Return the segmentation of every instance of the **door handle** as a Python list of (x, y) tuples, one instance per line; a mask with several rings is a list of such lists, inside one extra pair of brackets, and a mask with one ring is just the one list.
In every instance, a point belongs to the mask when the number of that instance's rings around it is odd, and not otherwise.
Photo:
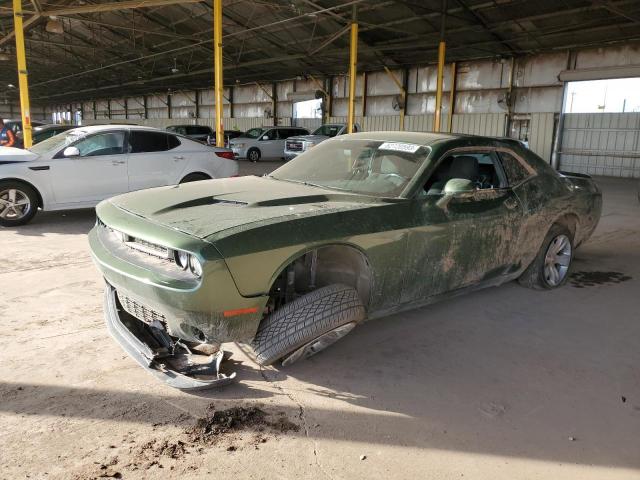
[(113, 160), (112, 163), (114, 165), (121, 165), (127, 163), (123, 160)]
[(184, 158), (184, 156), (174, 156), (173, 158), (176, 160), (183, 160)]

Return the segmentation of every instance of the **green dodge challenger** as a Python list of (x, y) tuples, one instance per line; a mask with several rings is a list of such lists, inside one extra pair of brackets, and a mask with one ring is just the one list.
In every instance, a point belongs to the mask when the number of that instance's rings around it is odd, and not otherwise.
[(221, 372), (222, 342), (250, 342), (257, 362), (264, 366), (280, 360), (284, 366), (316, 353), (350, 332), (360, 322), (473, 290), (518, 279), (521, 284), (538, 289), (556, 289), (566, 281), (575, 249), (592, 235), (600, 217), (602, 200), (599, 189), (589, 176), (557, 172), (517, 141), (473, 136), (398, 132), (376, 132), (340, 136), (322, 143), (266, 176), (212, 180), (146, 190), (114, 197), (97, 205), (97, 222), (89, 237), (93, 258), (106, 280), (105, 311), (108, 330), (130, 355), (151, 372), (178, 389), (194, 389), (226, 384), (234, 377)]

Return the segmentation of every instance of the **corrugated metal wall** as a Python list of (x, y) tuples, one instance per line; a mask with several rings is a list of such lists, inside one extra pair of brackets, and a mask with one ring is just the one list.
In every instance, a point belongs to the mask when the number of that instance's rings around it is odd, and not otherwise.
[(554, 133), (555, 117), (555, 113), (532, 113), (531, 115), (529, 131), (529, 148), (545, 160), (549, 160), (551, 157), (553, 137)]
[(640, 178), (640, 113), (591, 113), (589, 114), (565, 114), (561, 147), (560, 168), (564, 170), (595, 175), (602, 175), (620, 177), (631, 177)]

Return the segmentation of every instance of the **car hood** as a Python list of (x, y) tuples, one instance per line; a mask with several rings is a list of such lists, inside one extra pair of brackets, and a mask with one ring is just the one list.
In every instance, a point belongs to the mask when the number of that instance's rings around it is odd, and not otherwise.
[(114, 205), (128, 212), (165, 226), (212, 242), (255, 226), (261, 226), (298, 218), (363, 208), (380, 203), (376, 198), (350, 194), (345, 194), (326, 189), (262, 177), (249, 176), (245, 177), (195, 182), (174, 186), (143, 190), (118, 196), (108, 200)]
[(28, 161), (33, 161), (39, 158), (40, 156), (30, 151), (12, 147), (0, 147), (0, 164), (11, 163), (23, 162)]
[(317, 143), (321, 142), (330, 138), (331, 137), (319, 135), (302, 135), (304, 136), (299, 136), (291, 137), (287, 138), (287, 141), (302, 141), (317, 142)]

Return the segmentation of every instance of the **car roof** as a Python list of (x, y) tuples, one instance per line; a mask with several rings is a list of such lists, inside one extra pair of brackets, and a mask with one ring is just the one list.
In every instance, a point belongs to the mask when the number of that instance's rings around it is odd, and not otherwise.
[(208, 125), (194, 124), (177, 124), (173, 125), (170, 125), (165, 128), (184, 127), (200, 127), (207, 128), (211, 129), (212, 128)]
[(83, 130), (89, 133), (112, 130), (128, 129), (131, 130), (141, 130), (154, 131), (166, 133), (166, 131), (158, 128), (145, 126), (126, 124), (106, 124), (102, 125), (97, 125), (77, 126), (73, 129)]
[(390, 131), (378, 131), (376, 132), (362, 132), (350, 134), (349, 137), (371, 140), (410, 143), (428, 146), (438, 143), (460, 143), (461, 141), (467, 143), (472, 142), (481, 145), (486, 145), (498, 143), (509, 145), (515, 145), (520, 143), (516, 139), (493, 137), (463, 134), (427, 132), (412, 132)]

